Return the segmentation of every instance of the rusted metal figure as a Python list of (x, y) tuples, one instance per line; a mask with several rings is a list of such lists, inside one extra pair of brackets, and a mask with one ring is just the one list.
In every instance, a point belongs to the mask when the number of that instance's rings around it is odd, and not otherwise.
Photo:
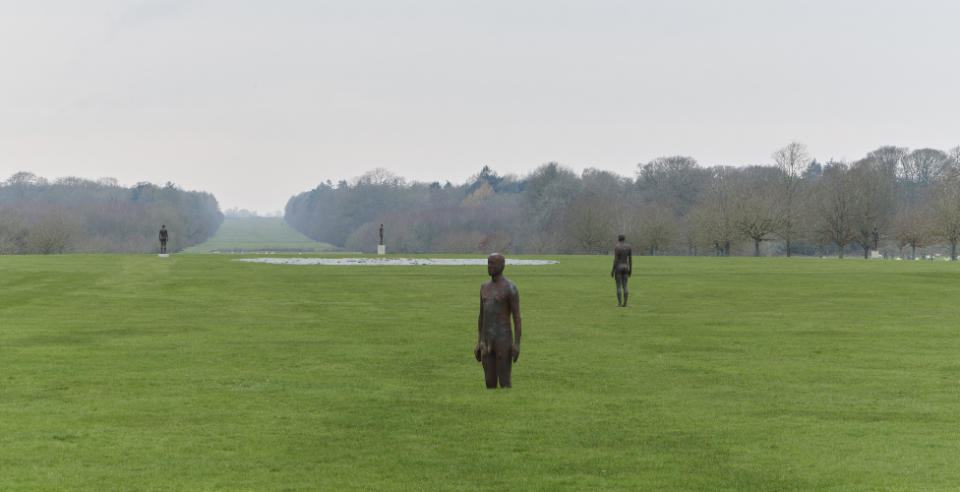
[(166, 247), (168, 239), (168, 231), (163, 224), (159, 232), (160, 250), (161, 255), (166, 253)]
[(379, 245), (384, 245), (383, 238), (384, 229), (384, 225), (382, 224), (380, 224), (379, 229)]
[[(487, 389), (496, 389), (499, 381), (500, 388), (511, 388), (510, 378), (512, 365), (519, 357), (521, 333), (521, 320), (518, 291), (513, 282), (503, 276), (505, 257), (495, 252), (488, 257), (488, 270), (491, 280), (482, 284), (480, 296), (480, 310), (478, 320), (478, 340), (474, 351), (476, 359), (482, 363)], [(513, 333), (511, 329), (511, 317), (513, 321)]]
[(629, 294), (627, 286), (629, 277), (632, 273), (632, 253), (631, 246), (625, 242), (625, 235), (618, 235), (618, 243), (615, 248), (614, 253), (614, 261), (610, 276), (615, 278), (617, 290), (618, 307), (626, 307)]

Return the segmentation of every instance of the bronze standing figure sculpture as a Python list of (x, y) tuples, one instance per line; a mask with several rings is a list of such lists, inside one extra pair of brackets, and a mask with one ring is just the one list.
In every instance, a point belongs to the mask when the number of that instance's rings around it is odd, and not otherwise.
[[(487, 389), (496, 389), (499, 381), (500, 388), (511, 388), (510, 379), (512, 364), (518, 360), (521, 335), (521, 321), (518, 290), (513, 282), (503, 276), (505, 259), (503, 255), (495, 253), (488, 257), (488, 270), (491, 280), (482, 284), (480, 296), (480, 310), (478, 320), (478, 340), (474, 351), (476, 359), (482, 363)], [(511, 331), (511, 317), (515, 336)]]
[(618, 243), (614, 250), (614, 261), (610, 276), (615, 278), (617, 291), (618, 307), (626, 307), (629, 294), (627, 286), (629, 277), (632, 273), (632, 253), (631, 246), (625, 242), (625, 235), (618, 235)]
[(379, 230), (379, 245), (384, 245), (383, 238), (384, 229), (384, 225), (380, 223)]
[(168, 231), (163, 224), (159, 232), (160, 250), (160, 254), (166, 254), (166, 247), (168, 239)]

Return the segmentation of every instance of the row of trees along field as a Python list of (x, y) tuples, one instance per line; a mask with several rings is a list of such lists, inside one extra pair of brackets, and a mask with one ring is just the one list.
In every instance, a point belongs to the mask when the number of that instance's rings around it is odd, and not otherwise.
[(103, 178), (96, 182), (74, 177), (59, 178), (52, 182), (28, 172), (19, 172), (0, 184), (0, 254), (107, 253), (147, 253), (159, 250), (158, 232), (164, 223), (170, 231), (168, 251), (176, 251), (204, 241), (216, 231), (223, 219), (216, 199), (210, 193), (181, 190), (171, 183), (161, 187), (148, 183), (139, 183), (129, 188), (119, 186), (114, 178)]
[(311, 238), (363, 252), (375, 252), (379, 223), (385, 224), (385, 242), (393, 253), (485, 253), (493, 251), (521, 253), (605, 253), (610, 251), (618, 233), (625, 233), (637, 253), (687, 255), (868, 255), (877, 240), (880, 251), (887, 256), (913, 256), (919, 248), (950, 254), (955, 260), (960, 231), (960, 150), (910, 149), (892, 146), (880, 147), (855, 162), (830, 161), (822, 163), (811, 157), (804, 144), (793, 142), (772, 154), (772, 163), (742, 167), (720, 166), (705, 167), (689, 156), (661, 157), (637, 166), (635, 177), (624, 177), (604, 170), (588, 169), (579, 175), (556, 163), (544, 164), (526, 177), (501, 176), (487, 166), (462, 185), (410, 182), (379, 168), (349, 182), (325, 183), (289, 199), (285, 211), (286, 221)]

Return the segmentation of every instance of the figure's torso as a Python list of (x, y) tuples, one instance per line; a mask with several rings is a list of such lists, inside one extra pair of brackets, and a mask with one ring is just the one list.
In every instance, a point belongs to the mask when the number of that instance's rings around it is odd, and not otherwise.
[(483, 318), (481, 329), (481, 339), (485, 342), (492, 343), (496, 342), (503, 343), (512, 343), (511, 316), (512, 299), (516, 297), (516, 286), (506, 278), (502, 278), (499, 282), (489, 281), (483, 284), (481, 290), (481, 306)]
[(630, 258), (632, 253), (630, 244), (625, 243), (619, 243), (615, 248), (614, 254), (615, 258), (615, 268), (618, 270), (630, 270)]

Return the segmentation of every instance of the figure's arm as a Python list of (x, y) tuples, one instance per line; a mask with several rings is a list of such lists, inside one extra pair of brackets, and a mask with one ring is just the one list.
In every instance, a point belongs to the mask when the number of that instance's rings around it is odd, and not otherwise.
[(628, 266), (629, 264), (628, 272), (628, 276), (632, 275), (632, 251), (628, 251)]
[(618, 256), (617, 257), (619, 247), (615, 247), (614, 253), (613, 256), (613, 265), (611, 271), (611, 277), (614, 277), (617, 264)]
[(519, 356), (521, 335), (522, 334), (521, 319), (519, 304), (519, 296), (518, 291), (515, 286), (512, 286), (510, 294), (511, 316), (512, 314), (515, 335), (512, 350), (513, 361), (516, 362)]
[(478, 316), (478, 336), (477, 343), (475, 347), (475, 356), (477, 361), (481, 361), (481, 352), (480, 339), (482, 330), (483, 318), (483, 304), (482, 295), (481, 295), (479, 315)]

